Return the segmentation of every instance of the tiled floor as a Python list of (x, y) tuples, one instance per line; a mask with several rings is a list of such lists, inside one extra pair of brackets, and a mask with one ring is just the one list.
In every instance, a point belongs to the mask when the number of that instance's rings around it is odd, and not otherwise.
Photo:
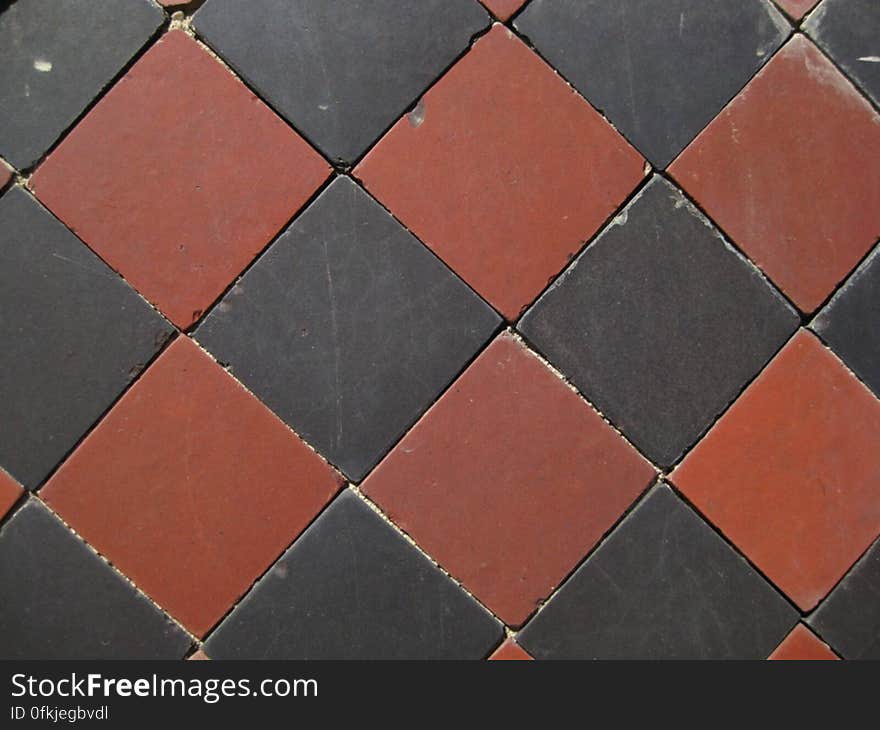
[(713, 658), (880, 659), (880, 3), (869, 0), (401, 0), (205, 0), (20, 0), (0, 5), (0, 630), (0, 657), (191, 658)]

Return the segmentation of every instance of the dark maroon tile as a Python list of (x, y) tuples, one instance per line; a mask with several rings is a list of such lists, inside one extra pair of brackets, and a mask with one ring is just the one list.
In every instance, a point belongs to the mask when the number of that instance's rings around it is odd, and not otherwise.
[(767, 659), (781, 661), (812, 661), (835, 660), (840, 659), (828, 646), (803, 624), (799, 623)]
[(276, 417), (186, 337), (179, 337), (131, 388), (39, 493), (60, 516), (161, 606), (197, 636), (204, 636), (340, 489), (342, 479)]
[(802, 329), (778, 354), (670, 476), (674, 483), (758, 568), (805, 611), (813, 609), (880, 533), (880, 449), (876, 448), (880, 425), (880, 402), (814, 335)]
[(34, 174), (30, 182), (38, 198), (123, 277), (183, 330), (199, 318), (329, 176), (329, 166), (309, 145), (185, 32), (173, 30), (156, 43), (60, 144)]
[(807, 38), (798, 34), (779, 52), (670, 167), (670, 173), (732, 239), (805, 314), (815, 311), (876, 242), (880, 231), (880, 176), (875, 174), (880, 161), (880, 116), (852, 85)]
[(656, 475), (650, 465), (562, 380), (510, 333), (499, 335), (381, 463), (362, 485), (363, 491), (446, 570), (511, 627), (521, 625), (611, 527)]
[(644, 159), (554, 71), (506, 28), (496, 24), (444, 77), (421, 98), (415, 110), (398, 122), (355, 170), (355, 174), (394, 215), (509, 320), (513, 322), (582, 247), (645, 176)]

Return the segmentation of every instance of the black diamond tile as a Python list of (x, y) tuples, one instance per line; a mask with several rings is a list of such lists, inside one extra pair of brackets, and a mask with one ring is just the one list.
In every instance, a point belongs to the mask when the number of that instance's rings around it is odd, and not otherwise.
[(165, 16), (155, 4), (147, 0), (27, 0), (0, 5), (0, 154), (20, 169), (27, 168), (40, 158), (104, 87), (158, 29)]
[(353, 163), (466, 47), (472, 35), (489, 24), (489, 16), (476, 0), (373, 0), (366, 2), (295, 0), (209, 0), (194, 17), (195, 30), (273, 106), (333, 160)]
[(880, 104), (880, 38), (880, 3), (875, 0), (824, 0), (812, 13), (802, 27), (845, 71), (871, 98), (875, 104)]
[(0, 585), (3, 589), (0, 604), (0, 657), (8, 659), (179, 659), (189, 650), (191, 641), (188, 635), (116, 573), (40, 503), (31, 499), (0, 529)]
[(725, 105), (776, 50), (790, 31), (788, 22), (767, 0), (663, 0), (627, 0), (613, 3), (606, 0), (533, 0), (515, 22), (516, 28), (528, 36), (540, 52), (656, 166), (663, 169)]
[(0, 465), (27, 487), (37, 487), (172, 333), (172, 327), (68, 230), (20, 188), (12, 188), (0, 201), (0, 373)]
[(349, 178), (342, 177), (334, 181), (238, 283), (197, 330), (196, 337), (220, 362), (229, 364), (236, 377), (351, 479), (359, 481), (471, 358), (501, 322), (497, 314)]
[(811, 327), (880, 398), (880, 247), (877, 247), (869, 256), (812, 322)]
[(798, 621), (798, 613), (778, 593), (665, 485), (658, 486), (589, 558), (516, 639), (534, 658), (663, 659), (765, 659)]
[(266, 658), (271, 659), (448, 659), (483, 658), (502, 638), (502, 625), (456, 585), (350, 490), (346, 490), (285, 554), (206, 642), (206, 653), (214, 659)]
[(880, 540), (878, 540), (835, 588), (829, 596), (809, 618), (808, 623), (838, 652), (847, 659), (865, 659), (880, 660)]
[(655, 177), (524, 316), (518, 328), (648, 457), (661, 466), (672, 465), (796, 329), (799, 316), (751, 265), (725, 242), (718, 231), (667, 181)]

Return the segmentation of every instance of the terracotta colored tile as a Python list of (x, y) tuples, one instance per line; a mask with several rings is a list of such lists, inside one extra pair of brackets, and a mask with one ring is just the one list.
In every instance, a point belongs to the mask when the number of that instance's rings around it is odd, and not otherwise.
[(525, 0), (480, 0), (499, 20), (505, 21), (521, 8), (525, 4)]
[(292, 130), (187, 34), (175, 30), (156, 43), (75, 129), (36, 172), (31, 183), (38, 197), (91, 247), (177, 325), (185, 329), (202, 313), (293, 215), (328, 175), (328, 165)]
[(532, 0), (515, 21), (515, 27), (529, 38), (535, 48), (630, 140), (657, 168), (664, 169), (742, 87), (784, 41), (792, 29), (788, 21), (766, 0)]
[(798, 35), (781, 50), (742, 92), (684, 152), (670, 168), (670, 172), (732, 238), (805, 313), (814, 311), (866, 253), (880, 233), (880, 178), (875, 174), (880, 161), (880, 116), (808, 39)]
[(0, 2), (0, 48), (3, 52), (0, 68), (0, 153), (20, 170), (31, 168), (125, 65), (154, 34), (166, 17), (151, 0), (27, 0), (27, 2)]
[(774, 0), (776, 4), (780, 7), (794, 20), (799, 20), (816, 5), (818, 0)]
[(295, 0), (209, 0), (193, 18), (195, 29), (255, 90), (320, 148), (328, 157), (342, 164), (353, 164), (467, 46), (471, 37), (490, 23), (489, 15), (476, 0), (372, 0), (368, 2)]
[(772, 660), (838, 660), (837, 655), (811, 631), (800, 622), (767, 659)]
[(206, 651), (215, 659), (481, 659), (503, 636), (501, 624), (393, 528), (350, 489), (346, 489), (284, 554), (206, 642)]
[(3, 598), (0, 608), (0, 655), (5, 659), (181, 659), (190, 648), (190, 637), (113, 569), (37, 500), (29, 499), (0, 530), (0, 582)]
[(859, 560), (808, 620), (809, 624), (822, 634), (845, 659), (862, 660), (880, 660), (880, 539), (873, 545)]
[(663, 483), (654, 488), (571, 577), (529, 624), (517, 636), (517, 640), (535, 659), (764, 659), (797, 622), (797, 611)]
[(487, 659), (492, 660), (533, 660), (533, 658), (525, 651), (512, 639), (509, 638)]
[(671, 476), (694, 504), (803, 610), (813, 609), (880, 532), (880, 452), (877, 448), (877, 435), (880, 431), (880, 402), (809, 332), (802, 330), (790, 341)]
[(612, 127), (520, 40), (498, 24), (420, 100), (414, 111), (398, 122), (354, 171), (366, 185), (400, 220), (508, 319), (515, 319), (603, 223), (645, 175), (643, 160)]
[(14, 479), (0, 468), (0, 518), (1, 520), (22, 495), (22, 488)]
[(13, 171), (0, 159), (0, 189), (4, 188), (10, 181), (13, 176)]
[(285, 426), (187, 338), (180, 338), (149, 368), (41, 491), (41, 496), (83, 537), (196, 635), (203, 636), (309, 522), (337, 490), (342, 480)]
[(188, 660), (195, 661), (203, 661), (212, 659), (201, 649), (200, 649), (187, 658)]
[(873, 0), (824, 0), (802, 27), (842, 68), (849, 77), (872, 98), (875, 104), (880, 104), (880, 49), (877, 32), (880, 27), (880, 4)]
[(520, 626), (606, 532), (653, 477), (653, 469), (574, 392), (511, 334), (502, 334), (488, 347), (363, 483), (363, 491), (384, 509), (391, 519), (509, 626)]

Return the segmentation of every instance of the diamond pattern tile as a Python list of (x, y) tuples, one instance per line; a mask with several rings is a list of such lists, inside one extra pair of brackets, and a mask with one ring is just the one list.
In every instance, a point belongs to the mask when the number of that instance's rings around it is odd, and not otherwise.
[(839, 658), (833, 651), (812, 632), (802, 624), (798, 624), (767, 659), (777, 661), (819, 661), (838, 660)]
[(778, 48), (791, 29), (785, 18), (766, 0), (681, 0), (608, 2), (604, 0), (533, 0), (515, 22), (516, 29), (528, 36), (538, 50), (658, 168), (665, 168), (676, 156), (742, 87)]
[(555, 374), (509, 333), (497, 338), (407, 435), (364, 483), (362, 491), (382, 508), (392, 520), (508, 625), (520, 626), (609, 529), (654, 477), (654, 470)]
[(809, 618), (810, 625), (818, 631), (847, 659), (880, 659), (880, 541), (877, 541), (836, 587), (827, 600)]
[(182, 329), (196, 321), (265, 245), (275, 236), (328, 176), (329, 167), (304, 141), (191, 38), (179, 30), (164, 35), (84, 119), (31, 178), (38, 198), (130, 283)]
[(366, 2), (295, 0), (208, 0), (194, 18), (196, 31), (274, 107), (309, 138), (328, 157), (341, 164), (353, 163), (467, 46), (471, 37), (489, 24), (489, 16), (476, 0), (373, 0)]
[(20, 169), (29, 168), (37, 162), (159, 28), (165, 16), (150, 0), (27, 0), (23, 2), (4, 3), (0, 12), (0, 155)]
[(866, 259), (839, 290), (824, 309), (820, 311), (810, 326), (873, 391), (880, 398), (880, 331), (876, 326), (880, 312), (880, 247), (877, 247)]
[(880, 235), (880, 180), (874, 171), (880, 162), (880, 116), (821, 52), (801, 35), (794, 37), (671, 166), (670, 172), (724, 230), (805, 313), (815, 311), (859, 262)]
[(764, 659), (795, 624), (797, 614), (788, 603), (665, 485), (658, 486), (576, 572), (551, 603), (517, 636), (524, 649), (537, 659)]
[(483, 3), (499, 20), (506, 21), (519, 10), (522, 8), (527, 0), (481, 0)]
[(652, 180), (525, 315), (518, 327), (648, 458), (663, 466), (674, 464), (795, 330), (798, 318), (779, 294), (727, 243), (715, 227), (696, 210), (675, 187), (659, 177)]
[(295, 435), (196, 346), (186, 338), (178, 338), (118, 404), (41, 491), (41, 497), (82, 536), (195, 635), (203, 636), (308, 524), (339, 488), (342, 480)]
[(774, 0), (774, 2), (790, 16), (793, 20), (798, 21), (816, 5), (819, 0)]
[(269, 572), (206, 644), (206, 651), (214, 659), (272, 658), (277, 659), (410, 659), (481, 659), (501, 638), (501, 625), (350, 490), (346, 490)]
[(19, 500), (23, 493), (22, 487), (10, 476), (6, 473), (0, 470), (0, 520), (4, 517), (14, 505)]
[(36, 488), (151, 359), (172, 331), (169, 325), (131, 289), (26, 192), (17, 186), (0, 197), (0, 350), (0, 466), (28, 488)]
[(0, 605), (0, 654), (6, 659), (178, 659), (186, 653), (191, 643), (188, 635), (139, 593), (39, 502), (31, 498), (0, 530), (0, 577), (4, 598)]
[(528, 661), (534, 659), (526, 652), (512, 639), (509, 638), (487, 659), (495, 661)]
[(367, 188), (424, 242), (508, 319), (513, 321), (605, 221), (644, 176), (644, 161), (614, 130), (523, 43), (498, 24), (381, 140), (354, 172)]
[(480, 348), (498, 325), (498, 316), (360, 188), (344, 177), (335, 180), (227, 295), (196, 332), (197, 339), (279, 415), (349, 477), (359, 482)]
[(824, 0), (810, 16), (803, 28), (845, 71), (856, 84), (865, 91), (875, 104), (880, 104), (880, 45), (877, 38), (877, 30), (880, 26), (880, 5), (872, 0)]
[(0, 659), (154, 659), (664, 659), (847, 660), (880, 657), (880, 176), (878, 5), (872, 0), (372, 0), (0, 0)]
[(815, 607), (880, 532), (880, 452), (875, 448), (880, 427), (880, 403), (810, 332), (799, 332), (671, 475), (686, 496), (774, 582), (805, 611)]

